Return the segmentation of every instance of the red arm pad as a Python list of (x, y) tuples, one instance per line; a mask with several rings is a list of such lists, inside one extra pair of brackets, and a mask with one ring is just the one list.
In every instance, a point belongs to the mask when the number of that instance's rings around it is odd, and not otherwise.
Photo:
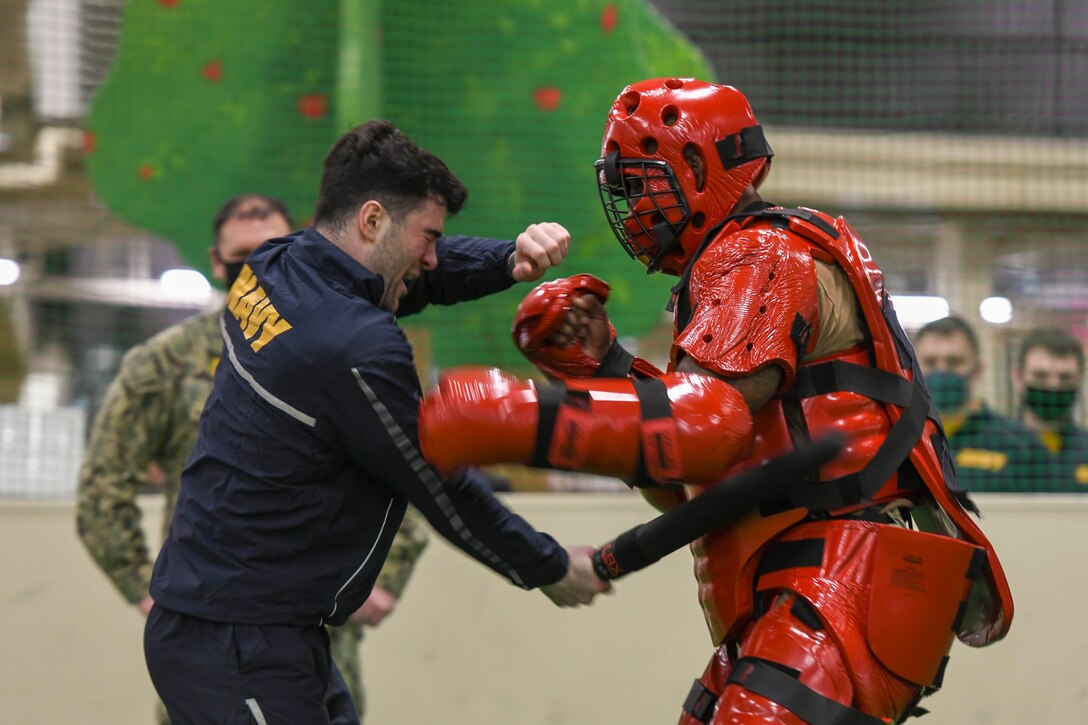
[(643, 488), (639, 491), (645, 500), (660, 512), (665, 512), (682, 503), (689, 499), (683, 489), (671, 488)]
[(615, 476), (631, 481), (707, 483), (717, 480), (737, 457), (746, 453), (751, 441), (752, 420), (744, 399), (731, 385), (712, 377), (686, 373), (670, 373), (659, 379), (641, 381), (625, 378), (584, 379), (569, 381), (566, 386), (537, 386), (531, 381), (518, 379), (497, 369), (465, 368), (443, 375), (438, 385), (420, 405), (419, 436), (424, 458), (443, 471), (461, 466), (500, 463), (516, 463)]

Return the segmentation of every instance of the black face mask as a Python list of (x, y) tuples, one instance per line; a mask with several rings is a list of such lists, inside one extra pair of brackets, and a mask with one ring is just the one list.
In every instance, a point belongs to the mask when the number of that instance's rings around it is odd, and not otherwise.
[(1077, 389), (1068, 389), (1056, 390), (1027, 387), (1025, 390), (1024, 403), (1039, 419), (1050, 422), (1066, 420), (1070, 420), (1077, 393)]
[(229, 291), (240, 274), (242, 269), (245, 264), (245, 261), (240, 261), (228, 263), (224, 262), (223, 264), (225, 271), (225, 281), (224, 281), (227, 291)]
[(959, 411), (968, 401), (970, 394), (970, 381), (968, 376), (944, 371), (938, 371), (925, 376), (926, 383), (929, 389), (933, 401), (939, 412), (952, 413)]

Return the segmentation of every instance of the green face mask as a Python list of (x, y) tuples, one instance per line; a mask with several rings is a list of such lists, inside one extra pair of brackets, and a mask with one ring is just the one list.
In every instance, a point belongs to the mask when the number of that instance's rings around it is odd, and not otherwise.
[(1024, 404), (1040, 419), (1046, 421), (1058, 421), (1070, 419), (1077, 393), (1076, 389), (1053, 390), (1028, 387), (1025, 391)]
[(925, 376), (925, 380), (933, 401), (939, 411), (948, 413), (955, 412), (963, 408), (969, 397), (969, 377), (945, 371), (937, 371)]

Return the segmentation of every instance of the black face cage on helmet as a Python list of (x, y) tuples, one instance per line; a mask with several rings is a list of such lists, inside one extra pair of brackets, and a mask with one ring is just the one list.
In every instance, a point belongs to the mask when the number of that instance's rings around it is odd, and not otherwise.
[[(595, 162), (600, 198), (610, 226), (621, 245), (629, 255), (646, 265), (648, 273), (656, 271), (662, 258), (677, 248), (680, 233), (690, 218), (690, 212), (684, 195), (669, 164), (663, 161), (619, 158), (617, 151), (613, 151)], [(652, 203), (639, 211), (634, 211), (639, 203), (647, 199)], [(680, 212), (680, 221), (670, 221), (669, 213)]]

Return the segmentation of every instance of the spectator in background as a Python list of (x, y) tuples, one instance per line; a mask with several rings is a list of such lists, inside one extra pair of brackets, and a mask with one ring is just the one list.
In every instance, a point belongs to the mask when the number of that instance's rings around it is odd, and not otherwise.
[(1088, 491), (1088, 431), (1074, 424), (1073, 415), (1084, 375), (1085, 359), (1082, 344), (1070, 333), (1057, 329), (1040, 329), (1030, 332), (1024, 339), (1019, 350), (1017, 369), (1013, 373), (1013, 382), (1021, 403), (1021, 420), (1029, 428), (1037, 433), (1052, 456), (1052, 491)]
[[(181, 474), (197, 439), (199, 418), (211, 389), (223, 346), (220, 306), (170, 327), (127, 353), (117, 376), (108, 389), (93, 426), (79, 479), (77, 523), (79, 534), (89, 553), (125, 598), (146, 616), (153, 602), (148, 592), (152, 563), (136, 499), (137, 493), (160, 487), (165, 495), (164, 532), (168, 530), (178, 494)], [(392, 611), (428, 538), (418, 513), (411, 512), (404, 520), (373, 593), (344, 626), (330, 629), (331, 650), (361, 714), (364, 706), (359, 651), (363, 625), (376, 626)], [(229, 199), (218, 212), (213, 223), (215, 245), (208, 251), (214, 276), (229, 289), (247, 257), (267, 239), (287, 235), (294, 227), (286, 206), (278, 199), (257, 195), (245, 195)], [(164, 709), (160, 709), (160, 722), (169, 722)]]
[(1008, 492), (1045, 490), (1049, 484), (1049, 457), (1038, 436), (1019, 422), (997, 414), (976, 394), (983, 367), (977, 335), (963, 318), (951, 316), (926, 324), (914, 335), (914, 347), (933, 400), (939, 412), (955, 458), (959, 486), (969, 491), (1003, 491)]

